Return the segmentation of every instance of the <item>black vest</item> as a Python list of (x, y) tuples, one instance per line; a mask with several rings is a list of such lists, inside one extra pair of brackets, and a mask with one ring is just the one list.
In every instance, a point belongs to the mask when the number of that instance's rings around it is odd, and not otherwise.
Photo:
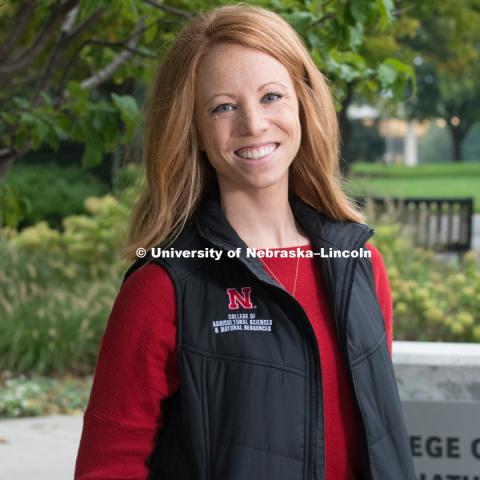
[[(228, 222), (220, 206), (218, 192), (208, 195), (173, 245), (176, 250), (203, 250), (210, 248), (224, 251), (220, 260), (192, 258), (152, 258), (151, 254), (135, 262), (126, 273), (124, 279), (146, 262), (155, 261), (167, 270), (175, 286), (178, 319), (176, 352), (180, 370), (180, 389), (164, 403), (164, 426), (159, 432), (155, 448), (147, 462), (152, 480), (325, 480), (325, 453), (321, 368), (321, 356), (313, 329), (301, 305), (265, 272), (257, 258), (248, 254), (246, 245)], [(367, 258), (329, 258), (315, 257), (329, 295), (338, 338), (349, 373), (361, 421), (364, 480), (415, 480), (415, 473), (392, 363), (389, 355), (383, 316), (376, 295), (371, 260)], [(292, 195), (289, 200), (295, 217), (310, 239), (315, 252), (328, 249), (353, 250), (362, 248), (375, 231), (365, 225), (347, 221), (333, 221)], [(227, 251), (241, 248), (239, 257), (228, 258)]]

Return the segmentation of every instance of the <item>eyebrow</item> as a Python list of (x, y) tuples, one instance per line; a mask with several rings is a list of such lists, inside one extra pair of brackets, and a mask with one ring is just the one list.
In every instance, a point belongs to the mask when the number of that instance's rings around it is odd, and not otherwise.
[[(279, 85), (283, 87), (288, 90), (288, 86), (281, 82), (276, 81), (272, 81), (264, 84), (258, 87), (257, 92), (261, 90), (267, 86), (270, 85), (274, 84)], [(217, 96), (226, 96), (233, 97), (233, 95), (229, 93), (217, 93), (210, 97), (205, 103), (205, 105), (206, 105)]]

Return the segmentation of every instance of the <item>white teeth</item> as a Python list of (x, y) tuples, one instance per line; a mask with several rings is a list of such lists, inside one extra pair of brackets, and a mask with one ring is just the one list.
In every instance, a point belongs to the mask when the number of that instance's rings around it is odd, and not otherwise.
[(276, 149), (276, 144), (272, 144), (268, 146), (255, 149), (242, 149), (237, 151), (237, 155), (243, 158), (250, 159), (258, 159), (270, 154)]

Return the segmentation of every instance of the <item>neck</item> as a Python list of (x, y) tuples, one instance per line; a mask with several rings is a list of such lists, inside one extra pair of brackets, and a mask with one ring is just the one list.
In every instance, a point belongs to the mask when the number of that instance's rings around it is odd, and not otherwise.
[(220, 183), (220, 190), (221, 206), (229, 222), (243, 241), (251, 248), (283, 248), (309, 244), (308, 238), (296, 223), (288, 199), (288, 183), (284, 186), (275, 185), (271, 187), (246, 191), (244, 189), (230, 190), (223, 189)]

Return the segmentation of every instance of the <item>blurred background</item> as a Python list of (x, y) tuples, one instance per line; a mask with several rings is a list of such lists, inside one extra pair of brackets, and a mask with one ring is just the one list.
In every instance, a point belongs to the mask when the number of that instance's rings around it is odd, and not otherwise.
[[(127, 265), (117, 257), (126, 230), (128, 213), (144, 181), (141, 170), (142, 104), (155, 67), (178, 29), (198, 11), (230, 2), (137, 0), (3, 0), (0, 9), (0, 419), (60, 414), (81, 415), (86, 405), (101, 336)], [(480, 342), (480, 2), (476, 0), (351, 0), (271, 0), (246, 3), (264, 6), (283, 16), (300, 33), (317, 65), (332, 83), (342, 136), (341, 167), (345, 188), (363, 207), (376, 234), (372, 240), (385, 258), (393, 294), (395, 340), (446, 342)]]

